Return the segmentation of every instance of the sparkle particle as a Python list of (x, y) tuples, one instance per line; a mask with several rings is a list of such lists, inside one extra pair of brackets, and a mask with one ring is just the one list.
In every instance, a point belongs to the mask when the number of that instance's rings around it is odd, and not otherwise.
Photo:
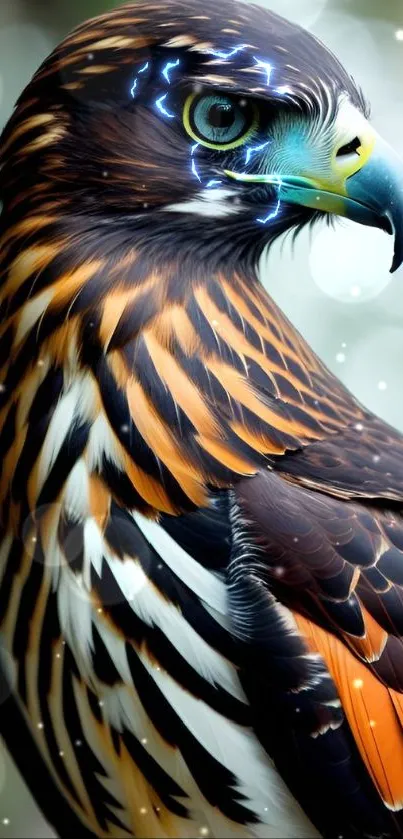
[(364, 683), (362, 679), (360, 678), (355, 678), (352, 683), (354, 688), (358, 690), (361, 690), (363, 687)]
[(396, 40), (401, 41), (403, 41), (403, 29), (399, 29), (395, 31), (395, 36)]
[(205, 837), (207, 837), (209, 834), (209, 828), (205, 826), (204, 826), (200, 828), (199, 832), (200, 836)]
[(10, 823), (10, 819), (6, 817), (2, 819), (2, 824), (5, 825), (9, 825)]
[(143, 737), (145, 738), (142, 738), (141, 742), (143, 745), (147, 745), (148, 741), (147, 738)]
[(139, 812), (140, 812), (141, 815), (146, 815), (148, 811), (147, 808), (143, 807), (141, 807)]
[(339, 363), (344, 363), (346, 360), (346, 356), (344, 353), (340, 352), (336, 354), (336, 361)]
[(382, 380), (378, 382), (378, 389), (381, 391), (385, 391), (387, 388), (387, 383), (384, 381)]

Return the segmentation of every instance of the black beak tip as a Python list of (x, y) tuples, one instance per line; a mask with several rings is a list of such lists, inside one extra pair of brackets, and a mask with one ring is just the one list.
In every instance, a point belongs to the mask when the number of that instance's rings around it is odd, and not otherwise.
[(395, 228), (393, 232), (394, 236), (394, 253), (393, 258), (392, 265), (390, 269), (390, 273), (395, 273), (403, 263), (403, 232), (396, 231)]
[(388, 213), (382, 216), (382, 222), (380, 226), (390, 235), (394, 235), (394, 253), (390, 273), (395, 273), (403, 262), (403, 217), (398, 216), (398, 221)]

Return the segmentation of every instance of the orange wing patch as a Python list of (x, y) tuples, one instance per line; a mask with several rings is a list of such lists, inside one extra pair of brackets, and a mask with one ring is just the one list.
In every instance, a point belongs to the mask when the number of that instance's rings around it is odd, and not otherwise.
[(395, 811), (403, 809), (403, 697), (395, 691), (384, 686), (374, 674), (346, 648), (341, 641), (302, 616), (294, 613), (294, 617), (301, 632), (307, 640), (309, 647), (322, 656), (338, 690), (342, 706), (363, 761), (374, 784), (388, 809)]

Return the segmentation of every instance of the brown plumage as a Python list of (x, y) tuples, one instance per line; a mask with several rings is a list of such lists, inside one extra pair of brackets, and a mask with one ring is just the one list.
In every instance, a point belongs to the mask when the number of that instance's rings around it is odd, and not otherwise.
[(402, 836), (403, 587), (403, 437), (361, 406), (321, 362), (260, 285), (256, 266), (263, 249), (280, 235), (338, 212), (395, 234), (395, 268), (403, 256), (398, 164), (377, 163), (381, 146), (367, 121), (368, 109), (357, 86), (335, 58), (309, 34), (266, 11), (227, 0), (221, 4), (168, 1), (125, 5), (77, 28), (42, 65), (22, 95), (2, 138), (0, 272), (1, 616), (11, 695), (4, 707), (2, 733), (44, 812), (61, 835), (122, 836), (371, 836)]

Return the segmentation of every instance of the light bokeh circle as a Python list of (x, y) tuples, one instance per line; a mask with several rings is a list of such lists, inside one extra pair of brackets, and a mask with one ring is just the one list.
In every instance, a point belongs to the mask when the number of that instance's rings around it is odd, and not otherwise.
[(331, 226), (319, 229), (312, 241), (309, 260), (312, 277), (321, 291), (328, 296), (343, 303), (357, 304), (373, 299), (382, 293), (392, 279), (390, 271), (393, 254), (393, 239), (382, 231), (347, 221), (338, 224), (334, 230)]

